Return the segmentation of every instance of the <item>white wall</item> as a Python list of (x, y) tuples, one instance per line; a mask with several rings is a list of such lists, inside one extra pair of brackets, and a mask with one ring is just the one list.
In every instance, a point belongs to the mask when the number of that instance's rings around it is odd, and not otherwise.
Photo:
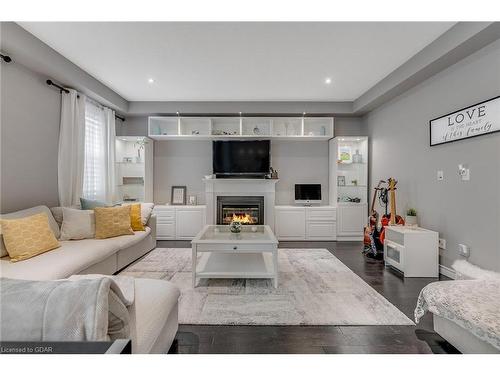
[[(463, 243), (472, 247), (470, 261), (485, 268), (500, 271), (500, 133), (493, 134), (433, 147), (429, 147), (429, 120), (453, 111), (496, 96), (500, 94), (500, 41), (497, 41), (429, 79), (409, 91), (370, 113), (364, 119), (371, 138), (371, 183), (372, 187), (380, 180), (392, 176), (398, 180), (397, 203), (400, 215), (409, 206), (417, 208), (420, 225), (440, 232), (440, 236), (447, 240), (447, 249), (441, 252), (441, 264), (449, 266), (458, 258), (457, 245)], [(468, 182), (459, 181), (457, 167), (460, 163), (469, 165), (472, 179)], [(445, 180), (438, 183), (436, 176), (437, 170), (444, 170)]]

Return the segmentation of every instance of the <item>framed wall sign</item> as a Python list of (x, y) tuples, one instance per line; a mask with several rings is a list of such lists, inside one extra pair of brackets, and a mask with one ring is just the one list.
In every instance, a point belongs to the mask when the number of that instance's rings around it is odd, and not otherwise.
[(464, 139), (497, 132), (500, 132), (500, 96), (470, 106), (429, 121), (430, 131), (430, 146), (434, 146)]
[(171, 204), (174, 205), (185, 205), (186, 203), (186, 186), (172, 186), (171, 191)]

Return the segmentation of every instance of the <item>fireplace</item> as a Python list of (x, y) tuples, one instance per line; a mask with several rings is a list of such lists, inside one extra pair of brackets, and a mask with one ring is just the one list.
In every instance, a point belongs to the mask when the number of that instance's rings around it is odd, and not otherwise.
[(245, 225), (264, 225), (264, 196), (217, 196), (217, 225), (229, 225), (233, 220), (238, 221)]

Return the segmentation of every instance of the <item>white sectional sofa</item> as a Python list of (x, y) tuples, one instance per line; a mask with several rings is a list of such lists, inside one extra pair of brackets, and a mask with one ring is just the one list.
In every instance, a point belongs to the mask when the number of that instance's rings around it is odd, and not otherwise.
[[(63, 279), (76, 274), (99, 274), (112, 275), (156, 247), (156, 217), (151, 215), (144, 231), (137, 232), (133, 235), (128, 235), (106, 239), (92, 239), (60, 241), (60, 247), (29, 259), (13, 263), (8, 256), (4, 247), (3, 240), (0, 239), (2, 254), (0, 261), (0, 276), (6, 278), (32, 280), (46, 280)], [(135, 303), (129, 307), (131, 325), (132, 353), (166, 353), (173, 341), (178, 328), (178, 306), (177, 302), (180, 294), (179, 289), (171, 283), (163, 280), (135, 279)], [(59, 225), (55, 219), (51, 210), (44, 205), (31, 208), (1, 216), (5, 219), (21, 218), (43, 212), (48, 214), (50, 227), (58, 239), (60, 232)]]
[[(153, 214), (147, 223), (146, 230), (137, 232), (133, 235), (104, 239), (91, 239), (60, 241), (61, 246), (56, 249), (23, 261), (12, 263), (7, 255), (0, 259), (0, 268), (2, 277), (18, 279), (41, 280), (49, 280), (66, 278), (75, 274), (102, 274), (111, 275), (118, 271), (156, 247), (156, 218)], [(4, 215), (1, 218), (10, 219), (24, 217), (43, 212), (48, 215), (50, 225), (57, 239), (60, 235), (59, 226), (50, 209), (45, 206), (38, 206), (32, 208)], [(2, 255), (6, 253), (2, 250)]]

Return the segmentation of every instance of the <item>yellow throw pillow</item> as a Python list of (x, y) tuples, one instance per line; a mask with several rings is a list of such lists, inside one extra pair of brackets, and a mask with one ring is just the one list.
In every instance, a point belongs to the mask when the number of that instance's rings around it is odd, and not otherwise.
[(12, 263), (30, 258), (56, 248), (61, 247), (59, 243), (50, 227), (48, 217), (46, 213), (38, 214), (18, 219), (4, 219), (0, 220), (4, 243)]
[(118, 207), (98, 207), (94, 208), (95, 216), (95, 238), (101, 239), (119, 236), (123, 235), (134, 234), (134, 233), (131, 227), (130, 206), (122, 206)]
[(133, 231), (145, 231), (145, 227), (142, 223), (141, 212), (141, 204), (132, 204), (130, 209), (130, 213), (131, 227)]

